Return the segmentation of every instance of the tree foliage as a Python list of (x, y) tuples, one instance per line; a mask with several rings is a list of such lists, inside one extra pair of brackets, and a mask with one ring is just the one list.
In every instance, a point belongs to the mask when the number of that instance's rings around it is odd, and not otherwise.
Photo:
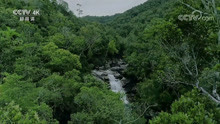
[[(104, 124), (133, 123), (142, 124), (146, 123), (157, 124), (172, 124), (176, 123), (185, 124), (216, 124), (220, 123), (219, 117), (220, 91), (220, 66), (219, 62), (220, 58), (220, 33), (219, 35), (220, 18), (219, 13), (220, 1), (214, 0), (196, 0), (192, 1), (188, 0), (150, 0), (121, 14), (117, 14), (113, 16), (101, 17), (93, 17), (77, 18), (68, 8), (67, 3), (62, 0), (0, 0), (0, 119), (0, 123), (20, 123), (24, 124), (35, 123), (43, 124), (52, 123), (77, 123), (81, 124), (88, 123), (92, 124), (97, 123)], [(121, 100), (119, 94), (110, 91), (107, 84), (99, 81), (90, 74), (92, 69), (105, 65), (109, 60), (120, 58), (125, 60), (128, 66), (123, 73), (132, 81), (124, 86), (129, 90), (128, 93), (131, 103), (125, 106)], [(40, 9), (41, 15), (36, 17), (35, 22), (27, 22), (19, 21), (19, 17), (12, 14), (14, 8), (31, 9)], [(182, 21), (178, 19), (178, 15), (186, 15), (191, 14), (195, 10), (203, 16), (211, 16), (214, 20), (206, 21), (202, 20)]]

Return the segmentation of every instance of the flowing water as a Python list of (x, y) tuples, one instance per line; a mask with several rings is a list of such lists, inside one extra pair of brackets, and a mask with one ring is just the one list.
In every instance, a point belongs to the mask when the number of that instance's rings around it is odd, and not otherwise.
[(122, 81), (118, 79), (116, 79), (116, 77), (114, 75), (115, 72), (110, 70), (94, 70), (93, 73), (100, 76), (104, 73), (108, 73), (107, 74), (109, 81), (111, 89), (113, 92), (120, 93), (121, 95), (121, 100), (126, 104), (130, 103), (129, 102), (127, 99), (126, 93), (122, 85)]

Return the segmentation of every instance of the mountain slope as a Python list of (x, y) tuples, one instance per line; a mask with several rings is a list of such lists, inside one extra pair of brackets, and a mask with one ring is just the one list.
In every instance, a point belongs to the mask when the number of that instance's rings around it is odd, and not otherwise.
[[(178, 123), (195, 124), (216, 124), (220, 123), (219, 95), (220, 67), (220, 46), (218, 42), (220, 26), (219, 12), (220, 1), (213, 3), (206, 4), (201, 2), (201, 0), (183, 0), (184, 3), (174, 0), (151, 0), (124, 13), (111, 17), (107, 17), (101, 20), (104, 24), (96, 22), (89, 22), (75, 16), (68, 10), (67, 5), (63, 0), (0, 0), (0, 118), (0, 123), (54, 124), (58, 123), (65, 124), (82, 124), (86, 123), (95, 124), (111, 124), (126, 123), (143, 124), (147, 123), (154, 124), (174, 124)], [(114, 62), (117, 58), (126, 60), (127, 67), (126, 71), (121, 72), (131, 81), (124, 85), (128, 95), (130, 104), (126, 105), (121, 101), (121, 95), (110, 91), (108, 84), (98, 80), (91, 75), (91, 70), (104, 65), (110, 61)], [(20, 8), (30, 10), (40, 9), (40, 16), (37, 16), (35, 21), (31, 22), (25, 21), (19, 21), (19, 17), (13, 14), (13, 10)], [(197, 9), (210, 14), (201, 16), (214, 16), (213, 20), (206, 21), (202, 20), (183, 21), (178, 19), (178, 15), (188, 14), (192, 13), (193, 9)]]
[[(70, 123), (97, 123), (112, 124), (116, 121), (120, 121), (127, 122), (132, 120), (138, 116), (135, 111), (127, 116), (124, 108), (124, 104), (121, 100), (119, 95), (109, 90), (107, 84), (99, 81), (91, 75), (91, 70), (96, 66), (104, 64), (117, 50), (115, 46), (116, 37), (111, 30), (99, 24), (86, 22), (78, 18), (68, 11), (67, 4), (61, 0), (0, 0), (0, 89), (0, 123), (53, 124), (59, 123), (63, 124)], [(40, 15), (35, 17), (35, 21), (20, 21), (19, 16), (14, 15), (13, 11), (20, 8), (30, 10), (40, 10)], [(145, 120), (141, 118), (136, 121)]]
[[(163, 112), (150, 123), (154, 124), (163, 123), (167, 124), (174, 123), (219, 123), (219, 109), (216, 105), (220, 104), (219, 97), (220, 91), (216, 91), (220, 86), (215, 83), (219, 78), (219, 48), (218, 39), (220, 35), (218, 34), (219, 30), (220, 22), (218, 6), (220, 6), (220, 2), (216, 1), (207, 3), (202, 0), (197, 0), (193, 1), (187, 0), (180, 1), (172, 0), (150, 0), (145, 3), (115, 17), (114, 17), (104, 24), (112, 28), (120, 38), (117, 43), (120, 47), (121, 52), (120, 52), (128, 64), (127, 75), (131, 78), (132, 82), (130, 85), (134, 87), (128, 92), (135, 93), (134, 101), (141, 103), (146, 103), (156, 105), (158, 105), (145, 113), (145, 117), (153, 117), (160, 111), (169, 111), (165, 113)], [(181, 15), (190, 15), (195, 9), (209, 14), (205, 15), (201, 14), (201, 16), (213, 18), (211, 20), (198, 19), (188, 20), (181, 20), (177, 17)], [(202, 112), (207, 118), (201, 115), (194, 115), (195, 110)], [(198, 121), (194, 116), (199, 117)], [(208, 113), (215, 114), (212, 116)], [(218, 94), (213, 94), (214, 92)]]

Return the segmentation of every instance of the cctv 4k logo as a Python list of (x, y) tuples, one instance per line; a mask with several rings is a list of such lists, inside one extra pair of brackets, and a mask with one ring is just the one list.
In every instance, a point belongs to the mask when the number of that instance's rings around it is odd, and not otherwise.
[(15, 10), (14, 9), (13, 14), (20, 17), (20, 21), (33, 21), (31, 22), (35, 21), (35, 18), (36, 16), (40, 16), (40, 10), (29, 10), (23, 9), (25, 10), (18, 9), (20, 10)]

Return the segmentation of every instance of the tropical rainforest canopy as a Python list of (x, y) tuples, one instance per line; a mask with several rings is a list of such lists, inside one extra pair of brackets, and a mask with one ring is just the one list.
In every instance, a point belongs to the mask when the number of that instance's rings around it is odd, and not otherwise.
[[(114, 16), (77, 18), (68, 8), (67, 4), (61, 0), (0, 0), (0, 124), (108, 124), (220, 124), (220, 28), (220, 0), (149, 0), (143, 4), (125, 12)], [(125, 73), (131, 81), (136, 92), (129, 104), (126, 106), (120, 98), (120, 94), (112, 92), (109, 88), (107, 83), (98, 80), (90, 73), (94, 68), (103, 65), (107, 62), (117, 58), (122, 58), (128, 65)], [(23, 21), (19, 21), (19, 17), (13, 14), (14, 9), (40, 10), (40, 14), (33, 22)], [(187, 16), (181, 20), (182, 15), (192, 15), (192, 12), (196, 12), (193, 17)], [(210, 20), (204, 20), (203, 16), (213, 18)]]

